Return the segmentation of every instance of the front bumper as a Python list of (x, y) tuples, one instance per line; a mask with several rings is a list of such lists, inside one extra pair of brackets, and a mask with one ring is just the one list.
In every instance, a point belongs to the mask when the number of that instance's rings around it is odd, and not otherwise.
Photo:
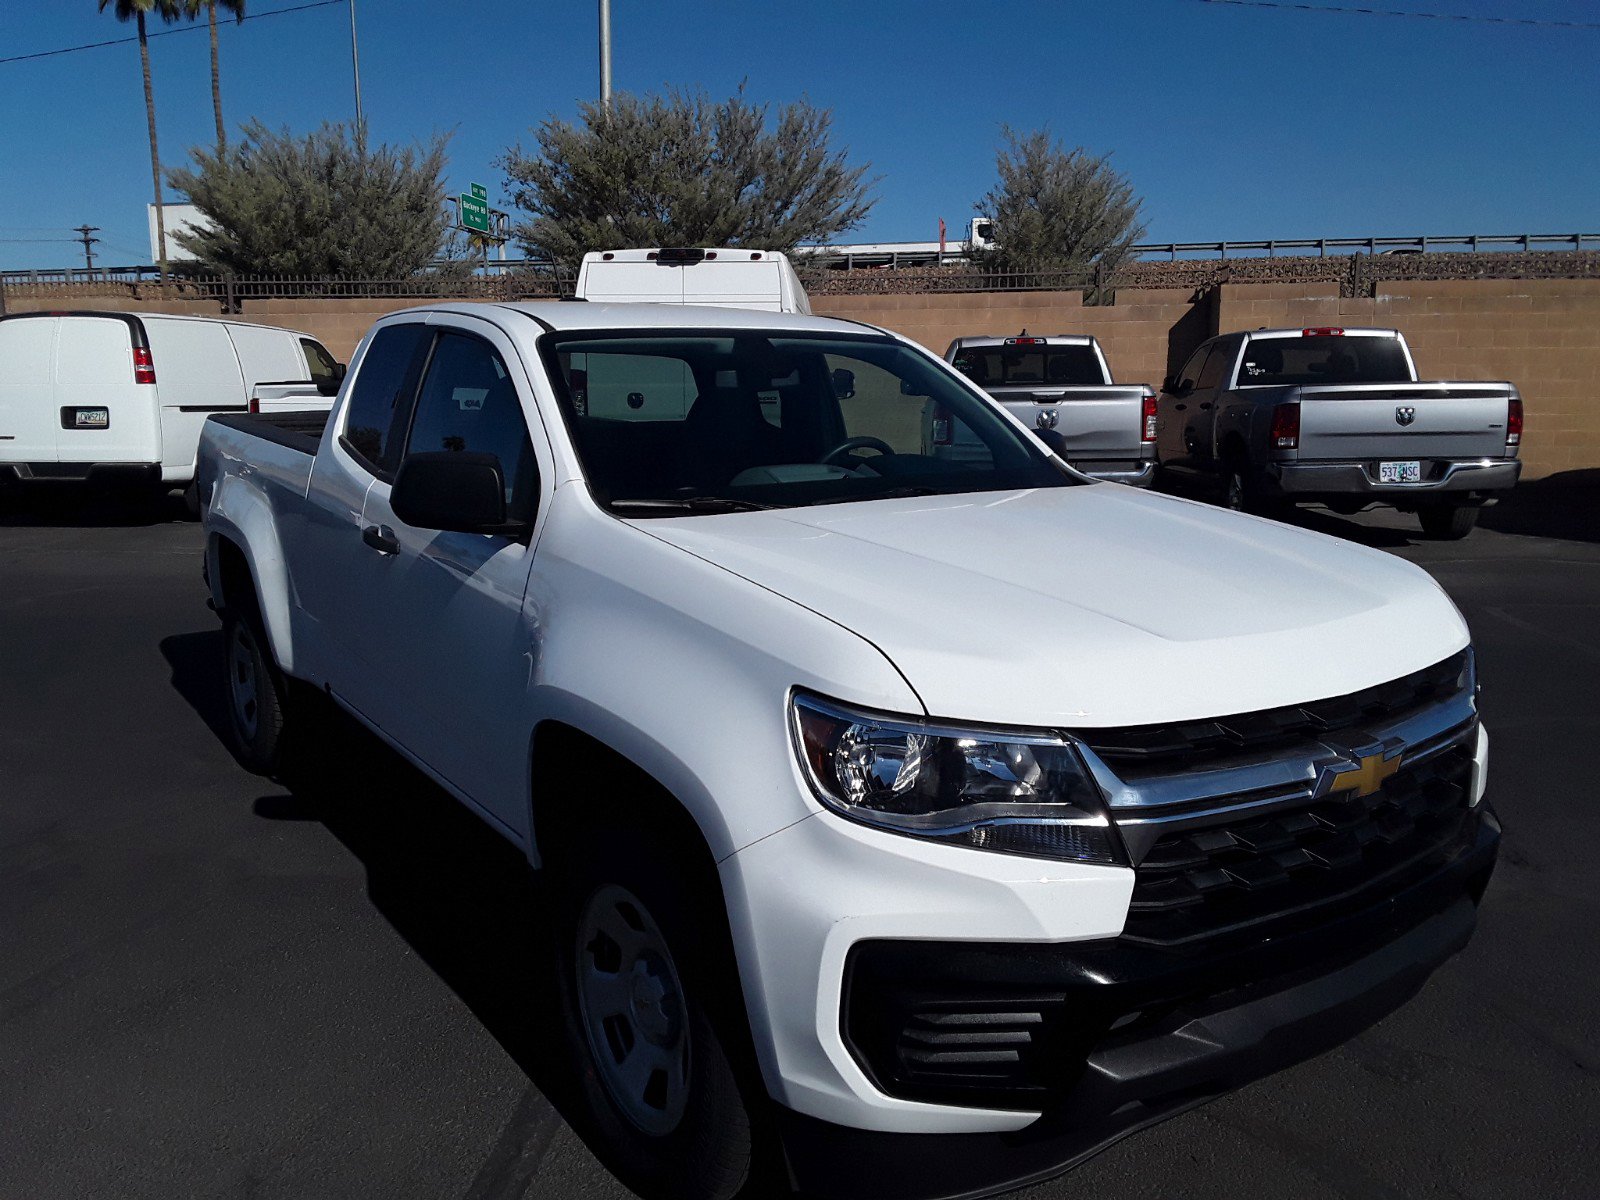
[(1074, 945), (981, 944), (901, 941), (864, 945), (852, 963), (851, 986), (936, 991), (1039, 1006), (1058, 1000), (1076, 1019), (1093, 1012), (1089, 1025), (1114, 1026), (1089, 1045), (1054, 1044), (1061, 1084), (1038, 1117), (1015, 1131), (954, 1133), (870, 1132), (782, 1109), (780, 1125), (794, 1186), (803, 1194), (899, 1200), (990, 1195), (1057, 1175), (1128, 1134), (1338, 1045), (1408, 1000), (1436, 968), (1466, 944), (1476, 923), (1476, 907), (1493, 869), (1500, 833), (1492, 812), (1481, 805), (1472, 845), (1447, 868), (1376, 904), (1291, 936), (1190, 956), (1121, 944), (1117, 938)]
[(1274, 462), (1264, 468), (1268, 488), (1289, 498), (1309, 500), (1321, 496), (1364, 496), (1392, 503), (1413, 499), (1419, 504), (1444, 493), (1457, 500), (1468, 499), (1463, 493), (1484, 493), (1510, 490), (1517, 483), (1523, 465), (1519, 459), (1490, 458), (1466, 460), (1424, 459), (1422, 481), (1409, 484), (1378, 483), (1378, 460), (1331, 462)]

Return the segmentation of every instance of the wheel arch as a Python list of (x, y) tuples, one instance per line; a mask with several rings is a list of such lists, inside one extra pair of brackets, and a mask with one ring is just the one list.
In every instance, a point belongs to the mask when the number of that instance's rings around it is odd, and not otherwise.
[[(248, 602), (261, 620), (270, 650), (278, 666), (286, 674), (292, 673), (293, 663), (286, 575), (281, 554), (271, 554), (265, 559), (253, 552), (253, 541), (236, 528), (208, 532), (206, 553), (208, 578), (214, 607), (220, 613)], [(278, 580), (278, 588), (268, 587), (271, 579)], [(273, 550), (278, 549), (273, 536)]]

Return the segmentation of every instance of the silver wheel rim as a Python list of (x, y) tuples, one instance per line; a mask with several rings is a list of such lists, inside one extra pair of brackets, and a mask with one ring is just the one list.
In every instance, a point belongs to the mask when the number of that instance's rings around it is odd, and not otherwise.
[(687, 1103), (689, 1075), (689, 1040), (681, 982), (664, 938), (647, 909), (627, 889), (610, 884), (592, 895), (579, 922), (576, 941), (576, 986), (578, 1006), (592, 1058), (609, 1099), (628, 1120), (646, 1134), (660, 1136), (672, 1132), (680, 1123)]
[(258, 728), (259, 712), (259, 691), (255, 657), (252, 640), (243, 625), (236, 625), (232, 637), (229, 656), (229, 678), (234, 718), (246, 740), (253, 739)]

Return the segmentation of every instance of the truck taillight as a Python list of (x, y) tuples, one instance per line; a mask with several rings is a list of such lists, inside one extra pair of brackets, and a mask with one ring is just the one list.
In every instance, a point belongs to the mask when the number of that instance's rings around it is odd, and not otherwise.
[(155, 384), (156, 380), (151, 353), (149, 349), (144, 347), (135, 347), (133, 351), (134, 379), (135, 384)]
[(1270, 437), (1272, 446), (1276, 449), (1297, 449), (1300, 435), (1300, 406), (1298, 402), (1291, 402), (1278, 405), (1274, 410), (1271, 424)]
[(1301, 332), (1303, 337), (1326, 336), (1343, 336), (1345, 332), (1344, 328), (1330, 327), (1303, 328)]
[(1523, 430), (1524, 418), (1524, 409), (1523, 402), (1520, 398), (1512, 397), (1509, 402), (1506, 442), (1508, 446), (1519, 446)]
[(937, 446), (953, 446), (953, 423), (947, 410), (941, 405), (935, 405), (932, 416), (932, 445)]
[(1147, 395), (1143, 397), (1141, 430), (1141, 442), (1151, 443), (1156, 440), (1157, 416), (1157, 398), (1153, 395)]

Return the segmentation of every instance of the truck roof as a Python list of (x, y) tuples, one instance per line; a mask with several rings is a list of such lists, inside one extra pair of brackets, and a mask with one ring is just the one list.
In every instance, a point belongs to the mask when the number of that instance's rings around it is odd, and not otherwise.
[(450, 312), (493, 318), (494, 310), (520, 312), (556, 331), (627, 329), (729, 329), (856, 334), (866, 331), (883, 333), (879, 328), (857, 321), (741, 308), (649, 303), (539, 302), (452, 302), (421, 306), (400, 312)]
[(964, 346), (992, 344), (1002, 344), (1017, 338), (1025, 338), (1056, 345), (1088, 345), (1095, 344), (1096, 340), (1093, 336), (1080, 334), (1039, 334), (1023, 333), (996, 335), (992, 334), (960, 336), (954, 339), (954, 343)]
[(1270, 329), (1261, 329), (1245, 331), (1251, 339), (1284, 338), (1296, 338), (1309, 335), (1326, 334), (1353, 336), (1400, 337), (1399, 331), (1393, 328), (1325, 326)]

